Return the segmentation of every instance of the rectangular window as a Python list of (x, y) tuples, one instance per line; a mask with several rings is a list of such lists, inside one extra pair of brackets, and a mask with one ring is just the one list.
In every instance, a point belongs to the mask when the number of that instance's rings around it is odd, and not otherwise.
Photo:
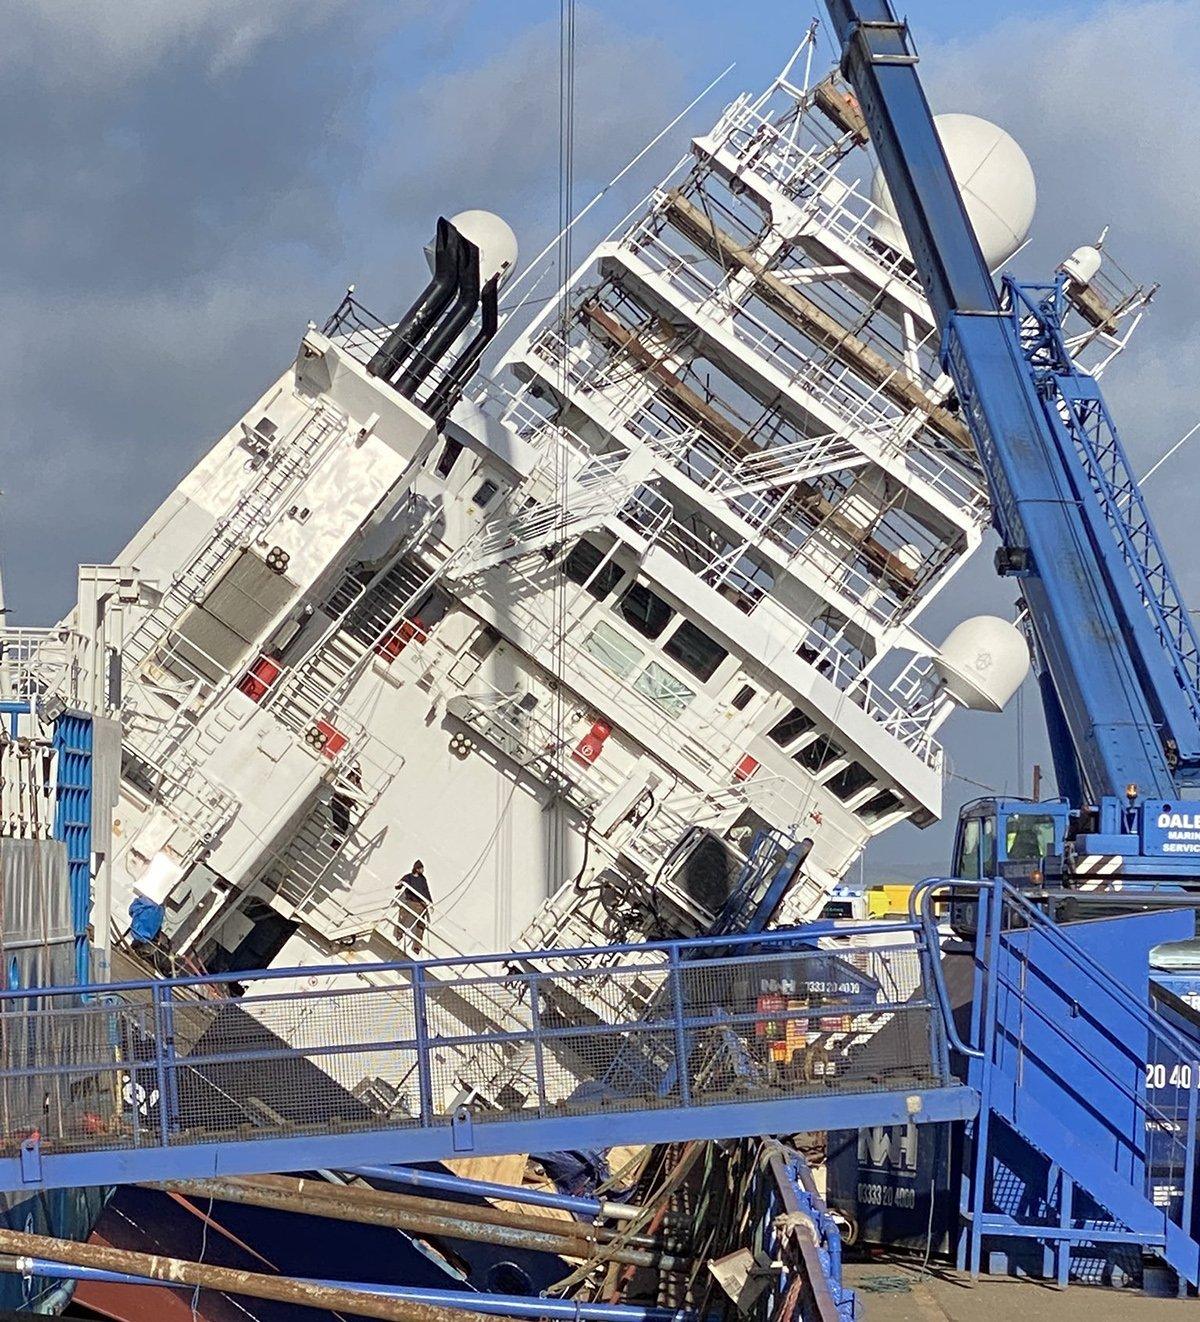
[(746, 709), (754, 695), (755, 691), (753, 687), (748, 685), (742, 685), (734, 696), (731, 701), (731, 705), (735, 710), (742, 711)]
[(813, 773), (817, 773), (844, 755), (844, 750), (837, 745), (827, 736), (820, 736), (793, 754), (794, 759)]
[(874, 822), (888, 815), (900, 807), (902, 800), (893, 791), (885, 789), (874, 795), (858, 808), (858, 814), (865, 822)]
[(628, 678), (644, 659), (644, 652), (605, 621), (600, 621), (583, 642), (584, 649), (606, 669), (622, 678)]
[(728, 655), (727, 650), (710, 638), (689, 620), (684, 620), (663, 646), (663, 651), (702, 681), (708, 681)]
[(696, 694), (667, 670), (655, 662), (651, 662), (634, 683), (635, 689), (649, 698), (670, 716), (675, 717), (683, 712)]
[(582, 586), (598, 601), (608, 596), (624, 576), (624, 571), (612, 561), (601, 566), (607, 552), (586, 538), (576, 544), (562, 562), (562, 571), (569, 580)]
[(443, 479), (448, 478), (457, 460), (464, 448), (461, 442), (452, 437), (447, 437), (435, 469), (436, 474)]
[(813, 729), (815, 723), (808, 716), (797, 708), (793, 709), (768, 731), (768, 738), (781, 747), (785, 747)]
[(664, 600), (643, 584), (636, 582), (630, 586), (619, 600), (618, 609), (623, 618), (642, 635), (651, 639), (659, 637), (674, 616), (674, 611)]
[(486, 507), (497, 493), (499, 489), (498, 484), (489, 478), (481, 483), (472, 498), (473, 503), (479, 507)]
[(850, 762), (847, 766), (834, 774), (826, 783), (831, 792), (844, 801), (875, 782), (873, 776), (867, 769), (857, 762)]

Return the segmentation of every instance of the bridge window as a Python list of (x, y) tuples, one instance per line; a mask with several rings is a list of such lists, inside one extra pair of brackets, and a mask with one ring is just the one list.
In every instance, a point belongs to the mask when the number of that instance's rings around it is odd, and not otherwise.
[(708, 681), (728, 655), (728, 651), (709, 637), (689, 620), (684, 620), (671, 637), (667, 639), (663, 647), (665, 653), (702, 681)]
[(768, 731), (768, 738), (781, 747), (785, 747), (814, 728), (814, 721), (798, 708), (794, 708)]
[(563, 572), (569, 580), (584, 587), (597, 600), (603, 600), (619, 584), (625, 572), (612, 561), (605, 562), (606, 550), (585, 538), (576, 543), (562, 563)]
[(821, 736), (793, 754), (793, 759), (812, 772), (817, 773), (844, 755), (845, 751), (827, 736)]
[(649, 698), (659, 707), (673, 717), (681, 714), (695, 696), (694, 692), (667, 670), (655, 662), (651, 662), (635, 682), (635, 689)]
[(899, 808), (902, 802), (901, 798), (892, 791), (885, 789), (875, 794), (859, 807), (858, 814), (861, 819), (869, 823), (877, 821)]
[(850, 762), (847, 766), (835, 773), (826, 783), (829, 789), (840, 799), (847, 800), (866, 787), (874, 783), (874, 778), (868, 770), (857, 762)]
[(643, 584), (634, 582), (619, 600), (618, 608), (622, 617), (643, 636), (652, 639), (658, 638), (673, 618), (674, 612), (667, 602)]
[(628, 678), (638, 667), (644, 658), (644, 652), (606, 622), (601, 621), (584, 640), (583, 647), (604, 668), (621, 678)]

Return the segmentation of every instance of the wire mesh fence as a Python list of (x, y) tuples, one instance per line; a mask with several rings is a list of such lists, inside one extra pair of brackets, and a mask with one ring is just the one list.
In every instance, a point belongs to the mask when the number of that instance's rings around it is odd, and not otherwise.
[[(852, 952), (798, 948), (760, 937), (600, 950), (564, 969), (560, 952), (382, 966), (370, 970), (293, 970), (252, 977), (241, 995), (220, 976), (90, 989), (72, 996), (31, 993), (0, 995), (0, 1150), (10, 1155), (35, 1132), (44, 1151), (147, 1146), (450, 1124), (458, 1108), (469, 1106), (474, 1122), (705, 1106), (812, 1094), (923, 1088), (947, 1082), (940, 1020), (925, 995), (925, 947), (900, 924), (895, 943)], [(588, 981), (605, 978), (607, 1014), (598, 1015)], [(387, 1083), (386, 1119), (371, 1099)]]

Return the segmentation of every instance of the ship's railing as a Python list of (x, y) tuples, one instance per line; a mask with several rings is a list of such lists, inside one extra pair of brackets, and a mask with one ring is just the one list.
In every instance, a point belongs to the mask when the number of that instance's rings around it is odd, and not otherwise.
[[(813, 357), (729, 298), (726, 291), (673, 251), (648, 223), (646, 229), (631, 240), (631, 250), (650, 267), (660, 273), (699, 314), (711, 313), (729, 327), (741, 344), (775, 365), (792, 388), (800, 390), (834, 413), (846, 433), (865, 453), (897, 457), (921, 456), (914, 475), (952, 497), (963, 488), (983, 499), (983, 481), (953, 467), (930, 443), (926, 414), (914, 412), (889, 398), (884, 384), (871, 386), (856, 374), (851, 366), (823, 354)], [(904, 370), (897, 365), (893, 373), (898, 376)]]
[[(894, 623), (910, 603), (902, 602), (874, 577), (859, 568), (831, 539), (835, 536), (825, 528), (804, 523), (785, 509), (788, 493), (783, 490), (770, 499), (758, 494), (734, 494), (728, 502), (737, 515), (769, 537), (786, 559), (799, 558), (819, 571), (843, 614), (864, 610), (881, 626)], [(706, 474), (715, 485), (718, 479), (712, 478), (713, 465), (701, 460), (712, 448), (693, 424), (684, 423), (688, 433), (675, 426), (676, 413), (656, 397), (652, 413), (644, 399), (623, 414), (619, 404), (611, 409), (616, 425), (670, 457), (672, 462), (695, 480), (696, 473)], [(612, 404), (607, 398), (605, 373), (594, 365), (573, 362), (567, 373), (581, 390)], [(555, 361), (552, 347), (558, 336), (549, 331), (531, 349), (548, 361)]]
[[(894, 737), (931, 765), (940, 765), (941, 751), (929, 728), (932, 712), (923, 701), (915, 710), (905, 706), (899, 694), (884, 689), (862, 674), (861, 663), (838, 648), (839, 639), (828, 637), (769, 593), (768, 588), (748, 575), (738, 563), (749, 548), (741, 545), (722, 551), (710, 545), (675, 520), (648, 534), (651, 545), (661, 545), (715, 590), (733, 594), (736, 604), (751, 618), (762, 601), (768, 600), (771, 614), (781, 616), (797, 641), (795, 649), (805, 660)], [(639, 530), (637, 512), (622, 508), (619, 517)]]
[[(715, 284), (669, 244), (652, 216), (622, 240), (629, 250), (671, 283), (700, 312), (711, 306), (718, 318), (729, 323), (740, 342), (774, 362), (791, 383), (836, 412), (852, 442), (864, 438), (863, 453), (903, 459), (919, 478), (955, 504), (961, 504), (981, 517), (986, 513), (987, 495), (982, 475), (971, 470), (970, 462), (953, 462), (939, 451), (928, 432), (927, 418), (888, 399), (884, 384), (873, 387), (856, 376), (848, 365), (836, 365), (825, 353), (813, 358), (730, 299), (724, 285)], [(907, 370), (902, 363), (894, 366), (896, 376)], [(930, 390), (934, 383), (926, 377), (922, 383)]]
[(745, 167), (783, 195), (803, 205), (810, 216), (860, 250), (889, 277), (903, 283), (924, 300), (924, 294), (912, 260), (883, 235), (894, 233), (895, 221), (855, 185), (847, 183), (837, 172), (841, 157), (831, 159), (827, 148), (817, 152), (788, 136), (751, 104), (732, 105), (712, 136), (717, 149), (725, 142), (745, 163)]
[[(757, 286), (743, 283), (753, 273), (735, 264), (730, 268), (716, 258), (698, 263), (694, 250), (686, 237), (670, 225), (672, 200), (669, 195), (661, 191), (653, 196), (654, 209), (623, 237), (621, 247), (637, 256), (649, 256), (649, 264), (672, 284), (678, 279), (690, 297), (712, 307), (717, 318), (745, 316), (757, 327), (763, 324), (744, 303)], [(826, 314), (846, 326), (846, 335), (864, 344), (892, 367), (892, 377), (913, 378), (928, 394), (942, 375), (934, 353), (936, 342), (933, 330), (911, 346), (911, 355), (891, 320), (872, 321), (869, 304), (860, 311), (843, 298), (830, 300), (820, 282), (799, 284), (805, 298), (820, 305)], [(751, 208), (749, 223), (743, 221), (721, 203), (713, 200), (718, 226), (725, 223), (753, 248), (762, 218), (757, 208)], [(771, 265), (770, 274), (786, 282), (790, 275), (803, 276), (807, 268), (802, 263), (792, 267), (786, 262)], [(814, 351), (822, 361), (831, 351), (837, 361), (839, 352), (817, 341), (805, 353), (806, 358)], [(886, 390), (889, 383), (873, 386), (864, 379), (861, 384), (865, 390)], [(810, 334), (797, 326), (797, 335), (811, 342)], [(841, 364), (852, 369), (850, 360)]]
[[(626, 383), (613, 396), (608, 379), (608, 367), (569, 355), (567, 374), (574, 387), (604, 406), (614, 426), (660, 453), (693, 480), (722, 496), (734, 513), (770, 539), (786, 560), (801, 559), (823, 577), (839, 609), (850, 614), (863, 609), (883, 627), (893, 624), (921, 598), (917, 589), (901, 600), (886, 584), (854, 563), (860, 551), (824, 522), (813, 526), (788, 508), (787, 477), (781, 476), (779, 488), (767, 493), (743, 491), (738, 474), (739, 460), (725, 452), (660, 396), (648, 400), (644, 390), (632, 395)], [(911, 468), (920, 470), (926, 481), (979, 525), (986, 516), (986, 496), (967, 475), (932, 452), (924, 453), (889, 421), (876, 428), (873, 442)], [(549, 330), (531, 346), (532, 354), (554, 363), (563, 350), (558, 331)], [(935, 554), (928, 558), (926, 579), (935, 576), (944, 559)], [(858, 428), (855, 437), (866, 437), (868, 429)]]
[[(587, 953), (606, 959), (600, 977), (649, 984), (654, 995), (629, 999), (643, 1007), (608, 1024), (578, 1012), (581, 991), (596, 969), (552, 967), (564, 952), (513, 952), (471, 959), (271, 970), (69, 989), (32, 988), (0, 994), (4, 1043), (58, 1042), (59, 1051), (8, 1051), (0, 1075), (1, 1151), (11, 1156), (36, 1132), (43, 1153), (144, 1148), (409, 1126), (435, 1129), (463, 1123), (462, 1101), (477, 1090), (461, 1073), (464, 1047), (511, 1061), (514, 1083), (492, 1107), (474, 1106), (474, 1123), (764, 1101), (819, 1094), (913, 1091), (950, 1084), (944, 1026), (931, 994), (930, 951), (917, 924), (900, 923), (851, 959), (832, 951), (795, 949), (794, 932), (621, 947)], [(380, 1116), (347, 1104), (346, 1095), (379, 1074), (412, 1080), (410, 1111)], [(896, 1002), (884, 993), (883, 963), (912, 962), (918, 995)], [(486, 1026), (496, 993), (519, 996), (528, 1016), (519, 1026)], [(362, 973), (390, 974), (386, 987), (363, 982)], [(65, 1004), (65, 991), (84, 992), (84, 1004)], [(485, 1027), (472, 1027), (472, 1006), (478, 1004)], [(247, 987), (244, 997), (232, 995), (233, 982)]]
[(767, 361), (785, 378), (788, 387), (803, 392), (835, 411), (848, 428), (867, 427), (882, 421), (899, 422), (909, 411), (891, 400), (881, 386), (871, 386), (856, 375), (851, 367), (825, 354), (813, 356), (729, 298), (725, 288), (709, 279), (703, 272), (673, 251), (650, 225), (630, 238), (629, 251), (670, 285), (701, 319), (710, 316), (724, 324), (750, 353)]
[(0, 629), (0, 698), (12, 702), (35, 703), (44, 694), (55, 694), (71, 706), (79, 702), (79, 636), (68, 628), (56, 626), (51, 628), (7, 627)]

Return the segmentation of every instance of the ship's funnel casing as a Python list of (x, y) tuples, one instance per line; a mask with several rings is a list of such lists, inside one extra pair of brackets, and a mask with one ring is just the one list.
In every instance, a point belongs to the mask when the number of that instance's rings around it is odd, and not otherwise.
[[(424, 248), (434, 278), (402, 318), (367, 365), (370, 373), (390, 382), (399, 393), (409, 399), (439, 368), (443, 356), (458, 349), (459, 360), (441, 373), (430, 400), (441, 417), (451, 407), (464, 381), (498, 327), (494, 295), (516, 268), (519, 246), (510, 225), (492, 212), (468, 209), (449, 219), (439, 218), (435, 240)], [(465, 336), (481, 300), (481, 290), (486, 296), (481, 330), (472, 338)]]
[(425, 249), (433, 277), (416, 301), (400, 319), (381, 347), (369, 361), (367, 371), (386, 380), (391, 378), (425, 337), (453, 298), (456, 285), (455, 243), (451, 222), (439, 217), (434, 242)]
[[(1036, 184), (1031, 165), (1018, 143), (1000, 127), (978, 116), (951, 113), (936, 116), (934, 122), (989, 270), (995, 270), (1021, 246), (1030, 231), (1036, 205)], [(876, 170), (872, 179), (871, 200), (884, 214), (876, 216), (875, 229), (883, 240), (906, 254), (911, 255), (881, 170)]]
[(469, 324), (479, 304), (481, 290), (479, 249), (475, 244), (461, 236), (453, 227), (456, 297), (423, 343), (416, 346), (408, 364), (392, 384), (398, 393), (412, 400), (418, 388), (433, 374), (442, 359)]
[(951, 631), (934, 659), (935, 669), (943, 681), (947, 692), (961, 705), (973, 710), (1001, 712), (1023, 681), (1030, 670), (1030, 652), (1025, 638), (1014, 624), (997, 616), (981, 615), (961, 622)]

